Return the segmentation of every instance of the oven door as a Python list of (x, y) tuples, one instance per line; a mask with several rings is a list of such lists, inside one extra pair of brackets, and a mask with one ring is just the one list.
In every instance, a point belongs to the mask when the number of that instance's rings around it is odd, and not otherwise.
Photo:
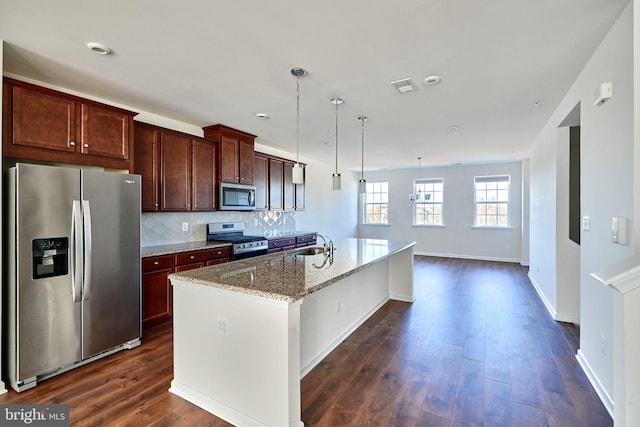
[(256, 187), (250, 185), (223, 183), (219, 183), (219, 210), (235, 210), (240, 211), (255, 210), (255, 195)]
[(259, 249), (261, 250), (256, 250), (243, 252), (239, 253), (235, 253), (235, 250), (232, 256), (232, 260), (238, 260), (267, 254), (267, 249)]

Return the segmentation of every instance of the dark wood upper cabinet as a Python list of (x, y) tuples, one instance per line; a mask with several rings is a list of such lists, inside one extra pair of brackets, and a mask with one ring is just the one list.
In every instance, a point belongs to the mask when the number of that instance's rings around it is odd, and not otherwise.
[(269, 180), (268, 165), (269, 159), (261, 154), (257, 153), (255, 154), (254, 169), (254, 180), (256, 188), (255, 198), (256, 210), (266, 210), (270, 207), (268, 206), (269, 188)]
[(160, 173), (159, 133), (155, 127), (142, 123), (136, 122), (134, 129), (134, 165), (133, 172), (137, 174), (141, 175), (142, 207), (142, 211), (149, 212), (155, 212), (160, 211), (159, 189), (160, 183), (159, 177)]
[(142, 175), (142, 210), (149, 212), (167, 211), (171, 212), (188, 211), (214, 211), (216, 207), (216, 147), (213, 141), (148, 124), (135, 122), (135, 153), (134, 172)]
[(256, 152), (254, 158), (254, 163), (256, 194), (256, 210), (304, 210), (305, 206), (305, 189), (304, 184), (293, 184), (293, 161), (270, 155)]
[(160, 136), (160, 158), (161, 172), (160, 176), (161, 184), (161, 209), (164, 211), (191, 211), (191, 138), (187, 135), (171, 132), (162, 132)]
[(192, 138), (192, 211), (210, 211), (215, 210), (216, 206), (215, 157), (215, 144), (211, 141), (199, 138)]
[(129, 170), (131, 166), (130, 161), (133, 150), (133, 118), (136, 113), (5, 77), (3, 83), (3, 103), (4, 155), (9, 157), (97, 166)]
[(283, 204), (284, 210), (295, 210), (296, 205), (295, 200), (296, 193), (295, 192), (295, 187), (293, 183), (293, 163), (285, 161), (283, 164)]
[(283, 161), (275, 158), (269, 158), (269, 210), (283, 210), (284, 206), (283, 187)]
[(254, 184), (254, 149), (255, 135), (250, 134), (219, 124), (203, 128), (204, 138), (217, 142), (217, 161), (216, 166), (218, 173), (218, 182), (226, 182), (248, 184)]

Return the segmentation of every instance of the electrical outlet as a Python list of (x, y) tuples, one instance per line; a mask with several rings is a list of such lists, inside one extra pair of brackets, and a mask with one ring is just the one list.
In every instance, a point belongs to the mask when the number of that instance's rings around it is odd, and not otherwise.
[(600, 350), (602, 354), (605, 354), (606, 344), (606, 337), (603, 335), (601, 335), (600, 340)]
[(223, 335), (228, 335), (229, 333), (228, 325), (228, 321), (227, 319), (222, 317), (218, 317), (217, 322), (218, 320), (218, 332)]
[(188, 231), (189, 226), (188, 222), (183, 222), (182, 225), (182, 230), (183, 232)]

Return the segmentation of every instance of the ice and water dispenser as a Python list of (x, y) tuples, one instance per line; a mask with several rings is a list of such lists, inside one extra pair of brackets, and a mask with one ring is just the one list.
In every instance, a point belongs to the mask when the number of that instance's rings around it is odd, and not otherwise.
[(68, 237), (56, 238), (34, 239), (32, 249), (33, 279), (37, 279), (56, 276), (64, 275), (68, 274)]

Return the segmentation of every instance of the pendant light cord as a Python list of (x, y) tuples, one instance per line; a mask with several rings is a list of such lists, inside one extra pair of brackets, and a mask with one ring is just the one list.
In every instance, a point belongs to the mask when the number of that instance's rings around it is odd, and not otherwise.
[(361, 131), (362, 129), (361, 136), (361, 179), (364, 180), (364, 129), (365, 117), (361, 117)]
[(297, 102), (297, 119), (296, 140), (296, 165), (300, 166), (299, 165), (299, 148), (300, 120), (300, 101), (299, 86), (300, 88), (299, 81), (299, 77), (297, 77), (297, 88), (296, 92)]
[(339, 102), (336, 102), (335, 106), (336, 114), (336, 118), (335, 135), (336, 141), (335, 160), (335, 173), (338, 174), (338, 108)]

